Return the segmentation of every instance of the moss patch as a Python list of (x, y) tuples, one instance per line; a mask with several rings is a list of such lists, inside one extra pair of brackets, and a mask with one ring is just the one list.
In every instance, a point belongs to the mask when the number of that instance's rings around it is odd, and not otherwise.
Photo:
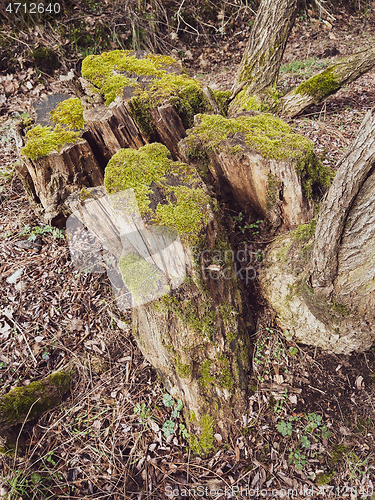
[(308, 95), (318, 100), (336, 91), (340, 87), (340, 83), (335, 75), (335, 67), (330, 67), (306, 81), (302, 83), (295, 89), (294, 93), (302, 95)]
[(53, 130), (52, 127), (37, 125), (27, 132), (25, 138), (25, 146), (21, 149), (21, 153), (32, 160), (36, 160), (38, 158), (46, 156), (53, 151), (57, 151), (59, 152), (62, 146), (67, 143), (75, 143), (79, 137), (79, 133), (65, 128), (58, 124), (57, 124)]
[(307, 224), (301, 224), (294, 232), (294, 239), (297, 241), (306, 241), (308, 240), (314, 235), (316, 227), (316, 218), (314, 218)]
[(46, 411), (50, 409), (60, 402), (63, 395), (69, 390), (72, 377), (72, 372), (68, 373), (61, 371), (50, 375), (45, 379), (31, 383), (25, 387), (18, 387), (12, 390), (0, 398), (0, 421), (7, 423), (9, 425), (14, 425), (22, 421), (26, 418), (29, 420), (36, 418)]
[(119, 269), (125, 285), (133, 295), (136, 300), (151, 300), (161, 294), (169, 292), (169, 288), (166, 277), (157, 266), (148, 262), (144, 259), (134, 254), (129, 253), (119, 259)]
[[(208, 222), (207, 206), (210, 202), (210, 197), (205, 193), (193, 168), (185, 164), (172, 161), (168, 149), (163, 145), (155, 143), (145, 145), (137, 151), (132, 149), (122, 149), (112, 157), (106, 168), (104, 184), (109, 194), (133, 188), (141, 215), (146, 221), (162, 226), (172, 227), (177, 230), (182, 240), (193, 243), (197, 240), (203, 224)], [(152, 203), (153, 187), (157, 187), (163, 199), (157, 204)]]
[(66, 125), (68, 129), (83, 129), (85, 122), (83, 115), (83, 109), (81, 101), (79, 98), (70, 98), (61, 102), (60, 102), (54, 110), (50, 112), (51, 121), (58, 124), (62, 125)]
[(189, 443), (192, 453), (199, 455), (206, 455), (211, 452), (214, 448), (214, 421), (209, 414), (206, 414), (201, 417), (198, 424), (200, 429), (199, 435), (191, 435)]
[(149, 140), (153, 138), (154, 129), (149, 111), (154, 108), (168, 102), (175, 108), (180, 117), (185, 128), (192, 127), (194, 114), (210, 110), (209, 102), (203, 91), (201, 84), (195, 80), (184, 75), (173, 72), (177, 67), (177, 61), (169, 56), (150, 54), (139, 60), (132, 51), (117, 51), (106, 52), (97, 56), (93, 55), (86, 57), (82, 64), (82, 75), (87, 79), (103, 94), (107, 105), (114, 101), (116, 97), (123, 95), (124, 88), (129, 88), (130, 96), (129, 105), (130, 113)]
[[(185, 141), (187, 148), (186, 152), (189, 158), (201, 160), (214, 151), (223, 151), (229, 154), (242, 154), (243, 150), (239, 144), (235, 151), (233, 146), (228, 145), (227, 140), (239, 133), (244, 137), (246, 145), (258, 152), (265, 158), (271, 158), (283, 161), (294, 161), (296, 165), (296, 170), (301, 179), (304, 192), (308, 198), (314, 198), (315, 194), (320, 194), (319, 187), (329, 187), (334, 176), (333, 170), (323, 165), (316, 156), (313, 150), (314, 146), (312, 141), (298, 134), (293, 133), (286, 123), (270, 114), (266, 113), (253, 116), (241, 116), (235, 119), (226, 118), (219, 115), (197, 115), (198, 124), (194, 128), (188, 131)], [(269, 187), (269, 204), (272, 204), (276, 196), (277, 185), (271, 180)]]

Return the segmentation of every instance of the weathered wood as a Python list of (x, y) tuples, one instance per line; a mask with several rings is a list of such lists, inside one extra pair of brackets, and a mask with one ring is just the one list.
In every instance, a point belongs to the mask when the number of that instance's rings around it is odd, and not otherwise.
[[(353, 217), (349, 214), (366, 181), (370, 183), (369, 178), (375, 162), (375, 116), (373, 112), (369, 111), (364, 118), (356, 138), (349, 148), (344, 157), (340, 160), (335, 178), (329, 191), (320, 209), (317, 223), (312, 262), (312, 280), (314, 288), (321, 289), (321, 294), (325, 288), (328, 295), (332, 291), (339, 261), (339, 252), (342, 257), (342, 239), (345, 229), (347, 238), (349, 234), (346, 228), (352, 226)], [(355, 234), (357, 239), (356, 248), (359, 242), (363, 247), (362, 251), (356, 250), (357, 258), (365, 257), (365, 262), (369, 256), (366, 256), (365, 247), (370, 248), (369, 244), (365, 245), (365, 241), (371, 234), (371, 225), (363, 224), (360, 238), (357, 230)], [(371, 216), (370, 207), (365, 210)]]
[[(166, 148), (158, 144), (149, 144), (140, 149), (134, 162), (134, 153), (121, 151), (112, 158), (106, 173), (106, 186), (116, 190), (108, 199), (101, 197), (98, 190), (91, 190), (83, 195), (87, 202), (74, 197), (67, 201), (77, 216), (118, 256), (124, 284), (133, 294), (133, 332), (144, 355), (160, 375), (167, 389), (174, 397), (182, 399), (195, 452), (207, 453), (212, 447), (215, 428), (227, 437), (234, 419), (238, 418), (246, 408), (247, 377), (251, 356), (249, 333), (253, 328), (240, 283), (236, 279), (235, 259), (227, 239), (226, 233), (213, 209), (204, 185), (192, 167), (170, 160)], [(133, 189), (136, 197), (142, 196), (146, 185), (153, 186), (149, 194), (152, 212), (141, 213), (142, 221), (131, 205), (131, 197), (124, 203), (122, 187), (127, 175), (134, 179)], [(176, 216), (170, 219), (171, 229), (164, 223), (159, 227), (151, 220), (164, 208), (168, 191), (173, 193), (169, 206), (174, 208)], [(147, 180), (150, 184), (137, 186), (137, 167), (142, 172), (142, 161), (151, 172), (160, 167), (164, 173), (162, 181), (157, 178)], [(193, 209), (199, 216), (195, 232), (179, 230), (181, 241), (175, 238), (175, 227), (189, 227)], [(178, 210), (182, 200), (192, 209)], [(150, 280), (152, 274), (156, 287), (144, 287), (144, 283), (152, 284)], [(127, 267), (123, 262), (131, 255), (131, 263)]]
[[(181, 154), (192, 164), (196, 165), (203, 175), (209, 171), (213, 178), (217, 194), (229, 202), (234, 200), (238, 209), (246, 214), (269, 220), (275, 232), (277, 229), (285, 231), (310, 221), (313, 216), (314, 209), (312, 200), (313, 192), (319, 185), (324, 189), (323, 176), (319, 179), (319, 168), (322, 174), (326, 170), (318, 161), (312, 151), (314, 145), (301, 136), (293, 136), (287, 126), (280, 121), (271, 122), (277, 127), (286, 127), (281, 133), (267, 128), (266, 120), (278, 120), (268, 115), (248, 114), (237, 120), (200, 115), (196, 117), (194, 128), (190, 130), (187, 138), (180, 143)], [(268, 144), (278, 137), (278, 141), (283, 142), (285, 160), (272, 158), (273, 153), (259, 153), (263, 145), (257, 146), (259, 137)], [(308, 165), (316, 163), (315, 180)], [(275, 155), (282, 156), (281, 148), (275, 143)], [(232, 129), (232, 133), (222, 136), (222, 130)], [(256, 142), (252, 142), (252, 129), (257, 135)], [(299, 170), (301, 164), (305, 164), (306, 172)], [(296, 140), (296, 146), (287, 146), (288, 140), (290, 145)], [(247, 123), (243, 120), (246, 116), (250, 119)], [(244, 132), (235, 132), (236, 127)], [(297, 137), (303, 140), (298, 143)], [(222, 141), (217, 140), (221, 135)]]
[[(72, 193), (84, 187), (95, 186), (103, 184), (103, 171), (86, 140), (80, 140), (73, 144), (65, 144), (59, 152), (55, 151), (46, 156), (32, 160), (22, 156), (22, 164), (16, 166), (16, 172), (21, 179), (34, 209), (46, 223), (57, 225), (67, 216), (64, 206), (65, 199)], [(15, 128), (16, 143), (19, 153), (24, 144), (24, 138), (22, 132), (22, 124)]]
[(130, 116), (126, 107), (126, 103), (116, 100), (107, 107), (103, 105), (90, 108), (84, 110), (83, 115), (85, 121), (86, 127), (82, 136), (86, 139), (95, 155), (95, 156), (102, 166), (103, 170), (110, 159), (119, 149), (128, 147), (136, 149), (146, 144), (147, 140), (141, 132)]
[(285, 115), (292, 117), (296, 116), (312, 105), (317, 104), (336, 92), (345, 85), (349, 84), (367, 72), (375, 66), (375, 47), (344, 57), (337, 62), (298, 86), (282, 98), (283, 111)]

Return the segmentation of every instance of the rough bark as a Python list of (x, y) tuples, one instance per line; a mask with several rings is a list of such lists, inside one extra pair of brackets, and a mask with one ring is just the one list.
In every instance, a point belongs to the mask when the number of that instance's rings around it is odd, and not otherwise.
[[(74, 144), (65, 144), (59, 152), (55, 151), (46, 156), (32, 160), (22, 156), (22, 164), (16, 167), (17, 174), (21, 178), (32, 207), (41, 218), (48, 224), (58, 225), (68, 216), (64, 208), (64, 201), (71, 193), (87, 186), (95, 186), (103, 184), (103, 170), (94, 155), (88, 143), (83, 139)], [(16, 141), (19, 152), (24, 144), (24, 139), (22, 133), (22, 126), (18, 126), (15, 130)]]
[[(315, 238), (312, 262), (312, 281), (314, 288), (319, 289), (327, 296), (332, 292), (339, 262), (339, 253), (343, 252), (342, 246), (345, 227), (353, 227), (353, 217), (351, 213), (355, 202), (362, 188), (373, 170), (375, 162), (375, 114), (369, 111), (366, 115), (358, 132), (357, 137), (339, 163), (337, 173), (330, 189), (320, 209), (315, 234)], [(371, 238), (371, 225), (363, 220), (362, 226), (357, 229), (356, 233), (357, 240), (355, 247), (359, 245), (363, 247), (362, 252), (356, 251), (358, 259), (364, 256), (363, 250), (369, 247), (367, 239)], [(371, 217), (370, 207), (365, 210)], [(351, 233), (346, 231), (345, 235), (347, 239)]]
[(309, 107), (322, 101), (332, 94), (336, 92), (343, 86), (352, 82), (375, 66), (375, 48), (371, 48), (352, 55), (344, 57), (337, 62), (298, 86), (282, 98), (283, 112), (290, 117), (295, 117)]
[(340, 164), (336, 176), (319, 213), (315, 234), (312, 238), (313, 226), (302, 226), (294, 232), (284, 235), (271, 244), (266, 257), (261, 282), (266, 296), (277, 313), (277, 320), (281, 327), (293, 333), (299, 341), (346, 354), (355, 351), (367, 351), (375, 341), (375, 301), (374, 297), (375, 243), (375, 121), (373, 113), (369, 112), (364, 119), (357, 138)]
[[(152, 181), (151, 205), (155, 212), (161, 206), (168, 186), (177, 194), (180, 187), (188, 191), (189, 196), (194, 196), (198, 189), (205, 193), (201, 202), (201, 221), (198, 233), (181, 234), (181, 240), (175, 241), (173, 249), (167, 240), (170, 234), (167, 227), (158, 228), (150, 222), (149, 216), (144, 216), (134, 224), (134, 209), (130, 218), (120, 191), (121, 202), (108, 207), (108, 203), (91, 191), (95, 199), (85, 196), (93, 205), (99, 200), (100, 209), (95, 210), (81, 206), (83, 201), (73, 197), (68, 201), (77, 216), (101, 239), (104, 246), (113, 239), (113, 252), (119, 255), (124, 287), (132, 292), (133, 306), (133, 332), (144, 355), (161, 377), (167, 390), (175, 397), (183, 400), (186, 419), (192, 436), (191, 444), (195, 452), (206, 453), (213, 447), (213, 433), (218, 430), (227, 438), (233, 419), (238, 418), (246, 408), (247, 371), (250, 366), (251, 354), (249, 334), (253, 327), (250, 313), (247, 308), (241, 286), (236, 279), (234, 257), (225, 233), (201, 180), (190, 166), (169, 161), (171, 171), (165, 175), (163, 187)], [(160, 277), (165, 276), (162, 294), (155, 290), (151, 298), (145, 295), (138, 300), (134, 274), (138, 274), (138, 280), (144, 284), (148, 276), (134, 268), (132, 276), (121, 265), (121, 261), (128, 253), (151, 265), (154, 276), (161, 282)], [(178, 215), (177, 225), (191, 217), (188, 209)], [(173, 281), (181, 270), (182, 262), (185, 280), (178, 289), (179, 282)], [(144, 148), (160, 148), (160, 145), (151, 144)], [(134, 183), (135, 196), (139, 187)], [(123, 220), (119, 220), (119, 206)], [(170, 284), (169, 291), (165, 288), (164, 284)]]
[[(272, 86), (276, 83), (282, 58), (290, 31), (294, 23), (297, 10), (297, 0), (284, 0), (276, 2), (272, 0), (263, 0), (258, 9), (248, 42), (237, 73), (235, 85), (236, 93), (245, 86), (248, 95), (256, 94), (261, 92), (265, 89)], [(241, 88), (238, 87), (242, 84)]]

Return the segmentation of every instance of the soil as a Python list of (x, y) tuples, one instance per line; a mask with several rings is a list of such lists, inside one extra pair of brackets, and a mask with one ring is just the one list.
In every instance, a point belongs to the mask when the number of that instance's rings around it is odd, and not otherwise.
[[(163, 405), (164, 390), (131, 336), (130, 316), (120, 318), (114, 313), (113, 296), (107, 275), (77, 273), (73, 267), (65, 237), (46, 229), (40, 236), (42, 244), (30, 249), (17, 245), (42, 225), (30, 208), (20, 181), (11, 172), (13, 163), (19, 161), (10, 129), (21, 113), (31, 113), (33, 101), (49, 94), (67, 91), (58, 77), (41, 77), (30, 67), (26, 71), (0, 76), (4, 92), (0, 97), (1, 112), (0, 195), (0, 278), (2, 289), (0, 300), (0, 394), (45, 376), (72, 359), (76, 360), (79, 374), (62, 406), (23, 427), (27, 447), (15, 457), (0, 460), (0, 496), (8, 493), (10, 498), (167, 498), (167, 492), (175, 491), (175, 498), (183, 498), (187, 489), (195, 490), (194, 498), (202, 497), (197, 487), (206, 488), (204, 498), (244, 498), (251, 494), (238, 491), (266, 491), (265, 498), (278, 497), (272, 490), (297, 489), (294, 498), (316, 497), (320, 493), (333, 498), (370, 498), (373, 492), (375, 439), (374, 435), (375, 351), (344, 356), (295, 343), (274, 326), (272, 313), (261, 296), (257, 279), (247, 285), (257, 326), (254, 342), (254, 358), (248, 411), (238, 423), (239, 433), (226, 445), (216, 434), (215, 451), (210, 457), (192, 457), (180, 428), (167, 438), (162, 431), (163, 423), (171, 417), (171, 410)], [(375, 5), (364, 15), (335, 14), (336, 20), (319, 21), (317, 13), (297, 20), (286, 49), (278, 86), (283, 93), (337, 58), (373, 44), (375, 37)], [(371, 71), (290, 123), (295, 130), (312, 139), (325, 164), (335, 167), (356, 135), (364, 114), (375, 105), (375, 71)], [(215, 89), (230, 90), (250, 29), (247, 19), (231, 37), (223, 35), (215, 44), (201, 42), (188, 47), (192, 55), (183, 61), (192, 75)], [(262, 251), (269, 237), (260, 224), (259, 232), (239, 229), (238, 213), (226, 206), (228, 225), (231, 220), (236, 245), (246, 244)], [(15, 284), (9, 283), (9, 278), (22, 269), (22, 275)], [(313, 61), (297, 70), (292, 62)], [(219, 495), (217, 490), (227, 487), (226, 493)]]

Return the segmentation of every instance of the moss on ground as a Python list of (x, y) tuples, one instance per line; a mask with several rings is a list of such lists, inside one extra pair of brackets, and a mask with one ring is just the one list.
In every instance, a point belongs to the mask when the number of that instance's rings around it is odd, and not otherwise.
[[(72, 377), (72, 372), (59, 371), (50, 375), (45, 379), (33, 382), (25, 387), (16, 387), (0, 398), (0, 421), (4, 422), (8, 425), (14, 425), (26, 418), (29, 420), (36, 418), (46, 411), (50, 409), (60, 402), (63, 395), (69, 390)], [(57, 391), (52, 392), (50, 386), (56, 387)]]
[(34, 60), (36, 68), (41, 71), (50, 75), (53, 75), (54, 71), (59, 68), (60, 64), (57, 54), (52, 50), (46, 47), (41, 46), (32, 51), (31, 55)]
[(50, 117), (52, 122), (62, 125), (66, 125), (68, 129), (75, 129), (79, 130), (84, 128), (85, 121), (83, 117), (83, 109), (81, 101), (79, 98), (70, 98), (59, 103), (54, 110), (50, 112)]
[(25, 146), (21, 149), (21, 153), (32, 160), (36, 160), (38, 158), (46, 156), (53, 151), (57, 151), (59, 152), (62, 146), (67, 143), (75, 143), (79, 136), (78, 132), (65, 128), (58, 124), (57, 124), (53, 130), (52, 127), (37, 125), (27, 132), (25, 138)]
[[(134, 189), (139, 211), (146, 221), (162, 226), (170, 227), (177, 230), (182, 240), (194, 244), (199, 238), (199, 234), (203, 225), (207, 223), (209, 218), (207, 207), (210, 202), (210, 198), (200, 186), (200, 182), (193, 168), (185, 164), (173, 161), (167, 148), (163, 144), (154, 143), (145, 145), (138, 150), (128, 149), (123, 149), (117, 152), (111, 159), (106, 168), (104, 182), (107, 192), (111, 194), (129, 189)], [(155, 207), (151, 199), (155, 185), (163, 198)]]

